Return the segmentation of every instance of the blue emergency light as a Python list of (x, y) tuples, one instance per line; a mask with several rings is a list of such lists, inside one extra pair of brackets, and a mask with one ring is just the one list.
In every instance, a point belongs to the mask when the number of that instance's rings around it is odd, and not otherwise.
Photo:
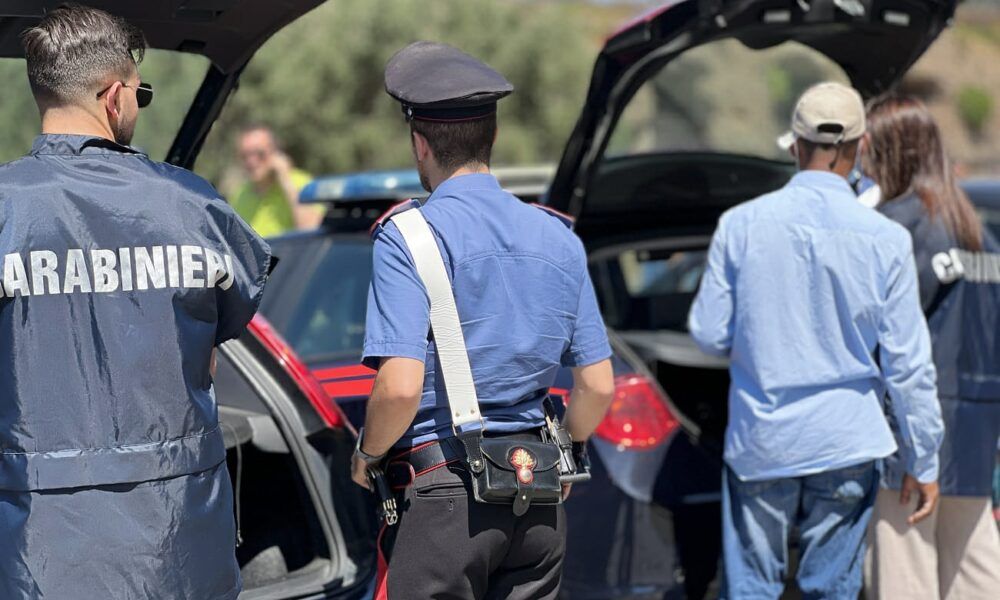
[(393, 201), (425, 197), (427, 193), (422, 186), (417, 171), (413, 169), (406, 170), (390, 170), (323, 176), (312, 181), (301, 191), (299, 201), (303, 203), (359, 204), (364, 202)]

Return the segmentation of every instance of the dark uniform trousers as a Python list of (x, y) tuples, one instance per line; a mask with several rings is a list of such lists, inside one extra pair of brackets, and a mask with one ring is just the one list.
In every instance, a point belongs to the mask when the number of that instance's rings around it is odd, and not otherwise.
[(399, 524), (391, 527), (384, 526), (379, 537), (379, 568), (375, 600), (440, 599), (444, 600), (555, 599), (559, 590), (566, 539), (566, 518), (563, 506), (534, 506), (521, 517), (514, 517), (511, 506), (476, 503), (473, 497), (469, 475), (460, 463), (451, 463), (418, 475), (410, 486), (396, 495), (401, 507)]

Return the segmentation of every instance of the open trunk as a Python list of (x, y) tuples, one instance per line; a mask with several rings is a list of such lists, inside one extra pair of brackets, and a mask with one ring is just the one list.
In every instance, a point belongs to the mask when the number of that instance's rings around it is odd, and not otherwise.
[[(944, 29), (954, 13), (956, 0), (674, 0), (629, 23), (609, 38), (596, 61), (585, 105), (565, 149), (546, 203), (576, 217), (576, 230), (585, 243), (605, 320), (643, 359), (681, 413), (700, 450), (719, 458), (727, 417), (728, 363), (700, 354), (687, 332), (686, 319), (704, 267), (705, 253), (720, 214), (732, 206), (783, 186), (795, 171), (788, 157), (780, 155), (774, 140), (785, 128), (796, 95), (817, 80), (847, 80), (868, 96), (890, 89)], [(750, 113), (745, 107), (755, 101), (768, 109)], [(726, 118), (727, 129), (716, 126)]]
[(373, 523), (371, 508), (361, 489), (351, 483), (347, 470), (354, 439), (349, 429), (326, 427), (279, 364), (250, 332), (221, 347), (215, 382), (233, 492), (239, 536), (236, 554), (244, 581), (243, 599), (327, 598), (356, 598), (362, 596), (374, 570)]
[[(671, 63), (697, 48), (729, 40), (755, 52), (794, 43), (839, 66), (850, 82), (867, 97), (890, 89), (950, 22), (958, 0), (673, 0), (626, 25), (608, 39), (595, 64), (585, 106), (568, 141), (550, 190), (549, 204), (584, 221), (593, 201), (600, 196), (594, 192), (602, 177), (599, 171), (606, 167), (605, 152), (621, 116), (639, 89)], [(681, 87), (697, 70), (667, 83)], [(627, 215), (633, 208), (625, 202), (617, 209)], [(664, 202), (660, 209), (667, 213), (672, 207)]]

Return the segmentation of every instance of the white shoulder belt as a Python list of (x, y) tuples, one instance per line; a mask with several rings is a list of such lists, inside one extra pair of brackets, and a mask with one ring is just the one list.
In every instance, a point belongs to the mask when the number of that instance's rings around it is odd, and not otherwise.
[(415, 263), (417, 272), (425, 287), (430, 300), (430, 320), (454, 427), (457, 431), (464, 425), (479, 422), (481, 426), (483, 422), (464, 338), (451, 284), (436, 239), (427, 222), (419, 209), (411, 209), (395, 215), (391, 218), (401, 233)]

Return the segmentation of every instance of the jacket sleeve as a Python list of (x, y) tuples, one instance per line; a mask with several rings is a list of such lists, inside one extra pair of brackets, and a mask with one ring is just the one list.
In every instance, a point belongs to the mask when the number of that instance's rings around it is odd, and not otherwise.
[(728, 356), (732, 345), (734, 314), (734, 299), (733, 286), (735, 274), (727, 255), (727, 237), (726, 215), (722, 217), (711, 242), (706, 268), (688, 318), (688, 328), (693, 338), (702, 351), (713, 356)]
[(921, 307), (911, 238), (907, 232), (902, 243), (904, 251), (890, 267), (884, 307), (879, 329), (879, 352), (882, 371), (898, 426), (902, 445), (900, 453), (907, 471), (924, 484), (938, 479), (939, 464), (938, 453), (943, 437), (943, 425), (936, 384), (936, 372), (932, 358), (929, 332)]
[(217, 273), (215, 285), (218, 320), (216, 335), (216, 345), (239, 336), (256, 313), (262, 297), (271, 262), (271, 248), (250, 226), (229, 207), (225, 206), (217, 218), (221, 220), (220, 229), (223, 234), (222, 247), (218, 256), (207, 256), (209, 273)]

